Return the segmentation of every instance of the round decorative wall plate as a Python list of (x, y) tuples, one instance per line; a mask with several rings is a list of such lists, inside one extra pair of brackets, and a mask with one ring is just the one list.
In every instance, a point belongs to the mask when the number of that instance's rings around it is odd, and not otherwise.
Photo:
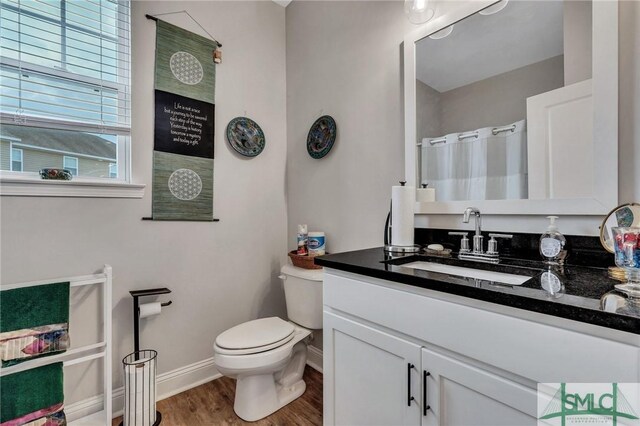
[(263, 132), (259, 125), (254, 121), (246, 117), (236, 117), (229, 122), (226, 133), (228, 142), (235, 151), (244, 156), (250, 157), (254, 157), (260, 154), (263, 150), (265, 146), (265, 137)]
[(315, 159), (320, 159), (327, 155), (333, 146), (337, 135), (337, 128), (335, 120), (330, 116), (326, 115), (317, 119), (310, 128), (307, 139), (307, 150), (310, 156)]

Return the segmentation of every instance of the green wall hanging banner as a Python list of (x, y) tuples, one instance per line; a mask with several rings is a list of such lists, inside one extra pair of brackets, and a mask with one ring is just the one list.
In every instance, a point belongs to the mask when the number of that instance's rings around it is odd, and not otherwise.
[(155, 78), (155, 112), (152, 208), (154, 220), (176, 220), (213, 221), (213, 178), (215, 111), (215, 67), (213, 53), (217, 46), (217, 42), (157, 19)]

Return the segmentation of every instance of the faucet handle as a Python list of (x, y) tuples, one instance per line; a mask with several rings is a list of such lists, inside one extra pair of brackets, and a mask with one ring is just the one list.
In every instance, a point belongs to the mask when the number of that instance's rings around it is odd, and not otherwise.
[(513, 235), (511, 234), (503, 234), (491, 233), (490, 232), (489, 237), (493, 239), (496, 238), (500, 238), (509, 239), (513, 238)]
[(460, 252), (462, 253), (466, 253), (470, 251), (469, 245), (468, 232), (452, 232), (454, 231), (447, 233), (450, 235), (455, 235), (462, 236), (461, 243)]
[(503, 234), (489, 233), (490, 239), (488, 243), (488, 248), (487, 253), (491, 255), (497, 255), (498, 253), (498, 247), (496, 238), (510, 239), (513, 238), (513, 234)]

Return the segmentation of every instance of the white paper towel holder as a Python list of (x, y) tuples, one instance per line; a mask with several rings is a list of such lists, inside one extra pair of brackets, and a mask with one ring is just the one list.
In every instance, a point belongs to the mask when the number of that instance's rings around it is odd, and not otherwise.
[[(416, 253), (420, 252), (420, 246), (418, 245), (402, 246), (398, 245), (394, 245), (392, 239), (392, 227), (391, 223), (392, 217), (392, 202), (390, 202), (390, 207), (389, 212), (387, 216), (385, 224), (384, 237), (384, 251), (389, 253), (398, 254), (407, 254)], [(400, 186), (405, 186), (406, 181), (400, 181)]]

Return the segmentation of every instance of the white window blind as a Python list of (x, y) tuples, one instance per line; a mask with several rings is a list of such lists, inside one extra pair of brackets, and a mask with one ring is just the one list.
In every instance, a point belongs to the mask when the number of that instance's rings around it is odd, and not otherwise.
[[(25, 159), (35, 159), (25, 162), (36, 168), (62, 166), (63, 157), (70, 154), (86, 166), (79, 171), (80, 176), (112, 178), (119, 176), (127, 178), (130, 127), (130, 14), (129, 1), (121, 0), (0, 0), (0, 141), (23, 149)], [(112, 164), (116, 164), (118, 172), (114, 174)]]

